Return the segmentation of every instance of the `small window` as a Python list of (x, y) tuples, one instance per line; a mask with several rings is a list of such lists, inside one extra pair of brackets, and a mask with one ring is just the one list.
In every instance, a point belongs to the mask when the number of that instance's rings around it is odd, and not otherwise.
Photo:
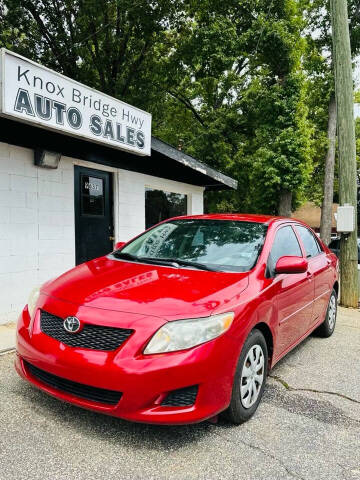
[(291, 226), (285, 226), (278, 230), (275, 236), (274, 242), (269, 256), (268, 263), (268, 275), (273, 276), (275, 272), (275, 267), (278, 260), (280, 258), (283, 256), (302, 256), (301, 248), (294, 232)]
[(81, 215), (102, 216), (104, 215), (104, 184), (103, 186), (104, 179), (85, 175), (81, 175)]
[(307, 258), (310, 258), (315, 256), (319, 254), (321, 250), (319, 244), (312, 233), (305, 227), (299, 226), (297, 224), (296, 228), (303, 243), (305, 250)]
[(145, 192), (145, 211), (146, 229), (162, 221), (172, 217), (179, 216), (187, 214), (187, 195), (147, 188)]

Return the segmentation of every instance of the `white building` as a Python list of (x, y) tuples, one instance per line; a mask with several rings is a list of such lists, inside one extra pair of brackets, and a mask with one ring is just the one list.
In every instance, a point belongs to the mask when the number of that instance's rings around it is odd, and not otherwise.
[(205, 189), (221, 189), (236, 188), (236, 182), (165, 143), (151, 136), (151, 115), (76, 82), (8, 51), (2, 49), (1, 58), (0, 150), (0, 324), (15, 321), (32, 288), (82, 262), (111, 252), (115, 241), (126, 241), (160, 220), (177, 214), (199, 214), (203, 212), (203, 193)]

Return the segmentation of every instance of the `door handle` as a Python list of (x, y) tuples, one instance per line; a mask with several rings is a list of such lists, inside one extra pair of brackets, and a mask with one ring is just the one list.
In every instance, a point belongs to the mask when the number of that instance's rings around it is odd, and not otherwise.
[(116, 240), (115, 239), (115, 237), (113, 236), (109, 236), (109, 240), (112, 241)]
[(311, 280), (313, 277), (313, 273), (312, 273), (308, 271), (307, 270), (307, 274), (308, 280)]

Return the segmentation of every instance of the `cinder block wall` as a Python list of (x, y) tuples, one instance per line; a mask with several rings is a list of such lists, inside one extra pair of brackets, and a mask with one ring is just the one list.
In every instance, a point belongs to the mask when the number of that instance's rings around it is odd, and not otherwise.
[(145, 226), (145, 187), (156, 188), (188, 195), (188, 213), (199, 214), (203, 213), (203, 188), (113, 168), (109, 168), (67, 157), (62, 157), (58, 170), (49, 170), (35, 167), (33, 163), (33, 150), (6, 144), (0, 142), (0, 324), (15, 321), (27, 299), (31, 289), (75, 266), (74, 190), (74, 164), (114, 172), (114, 210), (115, 236), (117, 241), (126, 241), (141, 232)]
[(57, 170), (45, 170), (34, 166), (32, 150), (0, 143), (0, 323), (15, 321), (32, 288), (72, 267), (75, 260), (74, 241), (74, 204), (73, 165), (71, 159), (63, 158)]

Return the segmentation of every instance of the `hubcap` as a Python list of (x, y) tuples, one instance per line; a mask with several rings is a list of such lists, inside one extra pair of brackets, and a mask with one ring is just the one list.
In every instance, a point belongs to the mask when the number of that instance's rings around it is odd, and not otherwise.
[(333, 330), (335, 326), (336, 316), (336, 299), (334, 295), (332, 295), (329, 302), (328, 317), (328, 323), (330, 330)]
[(261, 345), (254, 345), (249, 350), (246, 356), (241, 375), (240, 390), (240, 396), (242, 405), (246, 408), (250, 408), (257, 401), (264, 379), (264, 354)]

